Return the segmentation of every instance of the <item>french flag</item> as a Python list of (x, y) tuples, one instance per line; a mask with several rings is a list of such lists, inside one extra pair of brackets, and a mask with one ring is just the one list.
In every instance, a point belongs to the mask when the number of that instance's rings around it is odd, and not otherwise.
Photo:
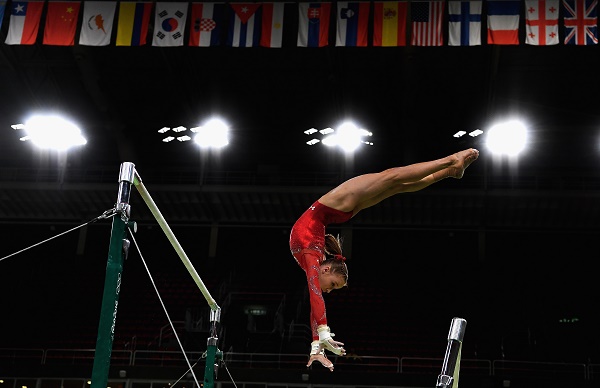
[(324, 3), (299, 3), (299, 22), (297, 46), (302, 47), (321, 47), (328, 46), (329, 36), (329, 29), (331, 9), (331, 2)]
[(5, 43), (9, 45), (32, 45), (36, 43), (42, 11), (43, 10), (44, 2), (40, 1), (33, 1), (29, 2), (12, 2), (11, 9), (10, 24)]
[(521, 2), (518, 0), (501, 1), (497, 0), (490, 0), (488, 3), (488, 44), (503, 45), (519, 45), (519, 19)]

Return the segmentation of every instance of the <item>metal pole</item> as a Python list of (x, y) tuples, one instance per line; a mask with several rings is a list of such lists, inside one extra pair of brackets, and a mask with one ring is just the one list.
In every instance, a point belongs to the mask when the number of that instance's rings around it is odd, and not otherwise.
[(460, 365), (461, 350), (466, 324), (466, 320), (459, 318), (453, 318), (448, 336), (448, 342), (443, 364), (441, 373), (438, 377), (436, 387), (441, 388), (446, 388), (450, 387), (457, 388)]
[(125, 162), (121, 164), (119, 179), (119, 190), (115, 210), (116, 214), (113, 218), (103, 296), (92, 374), (91, 388), (106, 388), (107, 386), (110, 364), (120, 289), (122, 277), (123, 264), (129, 250), (130, 242), (126, 237), (126, 226), (128, 222), (130, 213), (130, 207), (129, 203), (132, 184), (133, 184), (135, 167), (133, 163)]
[(213, 298), (202, 280), (196, 271), (188, 257), (166, 221), (147, 190), (146, 189), (139, 174), (135, 170), (134, 175), (134, 185), (142, 197), (146, 204), (182, 261), (198, 287), (204, 296), (208, 304), (211, 309), (210, 313), (211, 327), (210, 332), (211, 336), (207, 339), (207, 347), (205, 365), (205, 372), (203, 388), (214, 388), (214, 381), (218, 371), (218, 361), (222, 360), (222, 352), (218, 350), (218, 325), (220, 321), (220, 317), (221, 309)]

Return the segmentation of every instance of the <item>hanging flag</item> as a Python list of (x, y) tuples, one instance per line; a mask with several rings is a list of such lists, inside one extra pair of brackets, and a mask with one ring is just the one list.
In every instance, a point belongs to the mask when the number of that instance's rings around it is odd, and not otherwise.
[(359, 47), (366, 47), (368, 39), (368, 27), (370, 8), (370, 3), (366, 2), (337, 2), (337, 13), (336, 46)]
[(374, 16), (373, 21), (374, 25), (373, 32), (373, 46), (378, 47), (387, 47), (406, 46), (406, 29), (407, 7), (408, 3), (405, 1), (380, 1), (374, 3)]
[(411, 13), (412, 31), (411, 44), (414, 46), (443, 46), (443, 41), (442, 20), (444, 12), (444, 1), (421, 1), (411, 3)]
[(278, 48), (282, 47), (284, 12), (284, 3), (262, 3), (262, 24), (260, 46), (272, 48)]
[(153, 3), (149, 2), (121, 2), (119, 8), (119, 16), (117, 26), (116, 46), (144, 46), (147, 42), (148, 27), (150, 20)]
[(80, 1), (75, 1), (66, 2), (60, 1), (50, 1), (48, 3), (45, 27), (44, 26), (43, 45), (73, 46), (79, 14), (80, 6)]
[(1, 28), (4, 17), (6, 5), (6, 1), (0, 1), (0, 28)]
[(24, 2), (11, 2), (9, 27), (5, 43), (9, 45), (31, 45), (36, 43), (44, 2), (42, 1), (26, 1)]
[(189, 46), (207, 47), (220, 45), (220, 40), (223, 22), (225, 5), (222, 3), (192, 3), (191, 19), (191, 23), (189, 41)]
[(470, 1), (448, 1), (448, 23), (449, 27), (448, 46), (474, 46), (481, 45), (481, 27), (482, 5), (482, 1)]
[(298, 4), (299, 8), (299, 22), (297, 46), (302, 47), (323, 47), (329, 45), (329, 30), (331, 6), (331, 2), (315, 3), (308, 3), (304, 2)]
[(519, 45), (518, 29), (519, 25), (519, 16), (520, 0), (514, 0), (508, 1), (506, 0), (489, 0), (487, 4), (488, 18), (488, 26), (487, 30), (488, 34), (488, 44), (503, 45)]
[(565, 31), (564, 44), (569, 45), (593, 45), (598, 43), (597, 32), (597, 0), (563, 0), (564, 30)]
[(100, 1), (85, 1), (79, 43), (80, 45), (99, 46), (105, 46), (110, 44), (111, 37), (116, 6), (116, 2)]
[(184, 34), (187, 16), (187, 2), (157, 2), (156, 7), (154, 27), (154, 33), (152, 42), (152, 46), (165, 47), (170, 47), (183, 46), (184, 38)]
[(525, 7), (526, 31), (526, 44), (535, 45), (555, 45), (559, 43), (558, 28), (559, 0), (525, 0)]
[(258, 10), (261, 4), (253, 3), (231, 3), (230, 5), (233, 12), (230, 13), (229, 24), (229, 31), (227, 44), (232, 47), (253, 47), (259, 45), (261, 28), (261, 12)]

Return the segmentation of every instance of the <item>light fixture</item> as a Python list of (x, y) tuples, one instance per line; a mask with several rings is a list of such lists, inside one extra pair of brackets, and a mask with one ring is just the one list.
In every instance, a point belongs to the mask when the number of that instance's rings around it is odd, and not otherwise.
[(319, 130), (311, 128), (303, 132), (307, 135), (315, 135), (317, 132), (322, 135), (321, 139), (314, 137), (305, 143), (310, 146), (320, 143), (332, 147), (338, 146), (346, 152), (351, 152), (357, 149), (362, 144), (372, 146), (374, 143), (363, 138), (372, 136), (372, 132), (360, 128), (351, 122), (345, 122), (335, 129), (329, 127)]
[(457, 138), (461, 137), (466, 134), (466, 131), (462, 131), (462, 130), (457, 132), (452, 136), (456, 138)]
[(528, 135), (526, 126), (521, 122), (517, 120), (513, 120), (501, 123), (492, 126), (487, 132), (486, 145), (491, 152), (497, 155), (516, 156), (525, 149), (528, 143)]
[(182, 135), (178, 136), (168, 136), (163, 138), (161, 142), (168, 143), (176, 139), (179, 142), (187, 142), (192, 140), (202, 148), (221, 148), (229, 143), (228, 133), (229, 129), (227, 125), (222, 120), (216, 119), (210, 119), (205, 125), (188, 128), (195, 135), (185, 135), (180, 133), (187, 131), (189, 130), (185, 126), (179, 126), (172, 128), (168, 127), (164, 127), (158, 130), (158, 133), (164, 134), (169, 131), (172, 131)]
[(483, 134), (483, 131), (479, 129), (477, 129), (473, 131), (468, 134), (472, 137), (475, 137), (480, 135)]
[(38, 147), (44, 149), (51, 149), (59, 151), (65, 151), (74, 146), (85, 145), (88, 141), (82, 136), (80, 128), (73, 123), (57, 115), (36, 115), (31, 117), (23, 124), (15, 124), (10, 126), (16, 130), (24, 130), (26, 134), (20, 138), (21, 142), (30, 140)]

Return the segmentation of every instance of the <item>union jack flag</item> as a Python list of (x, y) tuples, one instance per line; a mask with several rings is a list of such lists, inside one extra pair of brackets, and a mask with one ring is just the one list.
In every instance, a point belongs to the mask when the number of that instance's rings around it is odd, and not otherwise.
[(563, 0), (564, 20), (565, 35), (564, 44), (573, 45), (592, 45), (598, 43), (597, 32), (597, 6), (598, 0)]

